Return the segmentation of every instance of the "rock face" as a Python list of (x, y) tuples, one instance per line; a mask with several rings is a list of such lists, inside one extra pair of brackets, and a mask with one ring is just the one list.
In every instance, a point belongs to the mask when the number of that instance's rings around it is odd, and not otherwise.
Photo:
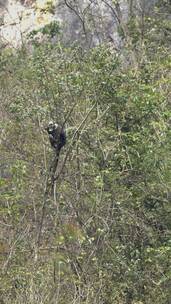
[(38, 3), (31, 1), (26, 1), (8, 0), (8, 3), (6, 0), (0, 7), (1, 24), (0, 31), (1, 40), (6, 44), (15, 48), (21, 46), (23, 42), (26, 38), (27, 34), (34, 29), (38, 29), (49, 23), (53, 20), (54, 16), (50, 13), (43, 11), (42, 6), (38, 7)]
[[(65, 1), (64, 5), (58, 5), (56, 12), (56, 17), (60, 22), (63, 28), (63, 39), (65, 43), (77, 42), (84, 41), (85, 46), (90, 47), (97, 45), (101, 43), (106, 40), (108, 41), (111, 40), (118, 44), (120, 39), (117, 29), (118, 24), (116, 18), (113, 13), (109, 6), (108, 6), (102, 1), (91, 1), (77, 1), (77, 5), (72, 5), (72, 3), (68, 1)], [(122, 13), (126, 16), (127, 12), (125, 3), (122, 0), (121, 7)]]
[(89, 47), (100, 44), (104, 41), (112, 41), (117, 48), (121, 44), (121, 39), (118, 30), (118, 26), (126, 24), (127, 17), (131, 9), (136, 9), (136, 2), (142, 2), (144, 7), (140, 9), (147, 9), (155, 1), (136, 0), (129, 3), (134, 3), (134, 8), (129, 6), (126, 0), (115, 1), (109, 0), (7, 0), (0, 0), (0, 35), (2, 43), (15, 48), (20, 47), (25, 40), (26, 40), (27, 34), (33, 30), (38, 30), (53, 21), (58, 21), (61, 27), (61, 34), (60, 39), (66, 44), (81, 42), (86, 46)]

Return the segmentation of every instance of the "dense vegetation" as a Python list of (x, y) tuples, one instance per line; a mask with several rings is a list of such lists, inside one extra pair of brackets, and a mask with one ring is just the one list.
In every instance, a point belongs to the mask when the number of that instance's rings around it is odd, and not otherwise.
[[(132, 15), (128, 23), (124, 48), (119, 52), (110, 44), (104, 44), (86, 51), (78, 46), (65, 47), (59, 44), (55, 45), (47, 42), (43, 44), (35, 44), (32, 52), (28, 52), (26, 46), (16, 52), (6, 49), (1, 53), (0, 92), (1, 137), (0, 218), (0, 260), (1, 270), (0, 303), (17, 303), (68, 304), (73, 303), (102, 304), (169, 304), (171, 300), (171, 191), (170, 124), (171, 120), (170, 87), (170, 75), (171, 61), (169, 56), (170, 24), (167, 14), (170, 8), (169, 1), (161, 1), (156, 8), (156, 13), (150, 18), (146, 18), (142, 33), (142, 25), (138, 17)], [(51, 118), (62, 124), (66, 121), (67, 137), (67, 145), (62, 149), (56, 174), (55, 187), (53, 193), (48, 192), (49, 170), (53, 163), (54, 155), (44, 129)]]

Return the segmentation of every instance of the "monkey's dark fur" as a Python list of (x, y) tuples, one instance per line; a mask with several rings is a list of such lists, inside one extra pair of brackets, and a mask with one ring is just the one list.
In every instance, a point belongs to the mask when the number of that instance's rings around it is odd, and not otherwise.
[(46, 129), (49, 135), (49, 139), (52, 147), (56, 150), (57, 153), (59, 153), (61, 149), (66, 143), (66, 133), (64, 129), (60, 126), (52, 122), (51, 121)]

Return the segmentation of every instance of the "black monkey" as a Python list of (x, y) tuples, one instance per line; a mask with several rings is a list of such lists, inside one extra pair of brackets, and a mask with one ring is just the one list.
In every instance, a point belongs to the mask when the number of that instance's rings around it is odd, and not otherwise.
[(46, 129), (49, 135), (49, 139), (52, 147), (59, 153), (61, 149), (66, 143), (66, 133), (64, 129), (60, 126), (52, 121), (50, 121), (47, 128)]

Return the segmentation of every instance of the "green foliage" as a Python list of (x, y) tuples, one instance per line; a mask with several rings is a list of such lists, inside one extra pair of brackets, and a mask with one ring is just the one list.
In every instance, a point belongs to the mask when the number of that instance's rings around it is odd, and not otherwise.
[(57, 21), (53, 21), (48, 24), (47, 24), (43, 27), (37, 30), (35, 30), (31, 31), (28, 35), (28, 37), (34, 39), (35, 37), (38, 33), (42, 33), (43, 35), (47, 35), (48, 38), (52, 38), (58, 34), (59, 34), (60, 30), (60, 27), (58, 22)]
[[(132, 47), (128, 46), (120, 56), (110, 46), (102, 45), (86, 51), (78, 47), (66, 48), (60, 45), (39, 44), (31, 54), (22, 49), (14, 54), (6, 52), (1, 55), (2, 69), (0, 74), (1, 88), (1, 108), (2, 116), (0, 145), (3, 164), (7, 170), (1, 169), (0, 185), (2, 190), (0, 196), (1, 204), (0, 209), (2, 229), (0, 247), (0, 260), (3, 277), (0, 292), (2, 300), (6, 303), (85, 303), (152, 304), (165, 304), (170, 300), (171, 262), (170, 186), (171, 182), (170, 170), (171, 166), (170, 155), (170, 125), (171, 111), (169, 98), (170, 94), (170, 67), (171, 63), (167, 44), (162, 47), (157, 45), (155, 54), (150, 51), (156, 40), (146, 32), (148, 47), (141, 45), (142, 55), (135, 49), (139, 45), (139, 23), (132, 18), (129, 25), (129, 30), (132, 36)], [(67, 131), (67, 145), (61, 151), (54, 193), (47, 196), (47, 188), (53, 155), (44, 129), (51, 118), (62, 125), (65, 120)], [(133, 50), (137, 56), (137, 64), (125, 64), (128, 54), (132, 55)], [(41, 228), (42, 214), (43, 223)]]

